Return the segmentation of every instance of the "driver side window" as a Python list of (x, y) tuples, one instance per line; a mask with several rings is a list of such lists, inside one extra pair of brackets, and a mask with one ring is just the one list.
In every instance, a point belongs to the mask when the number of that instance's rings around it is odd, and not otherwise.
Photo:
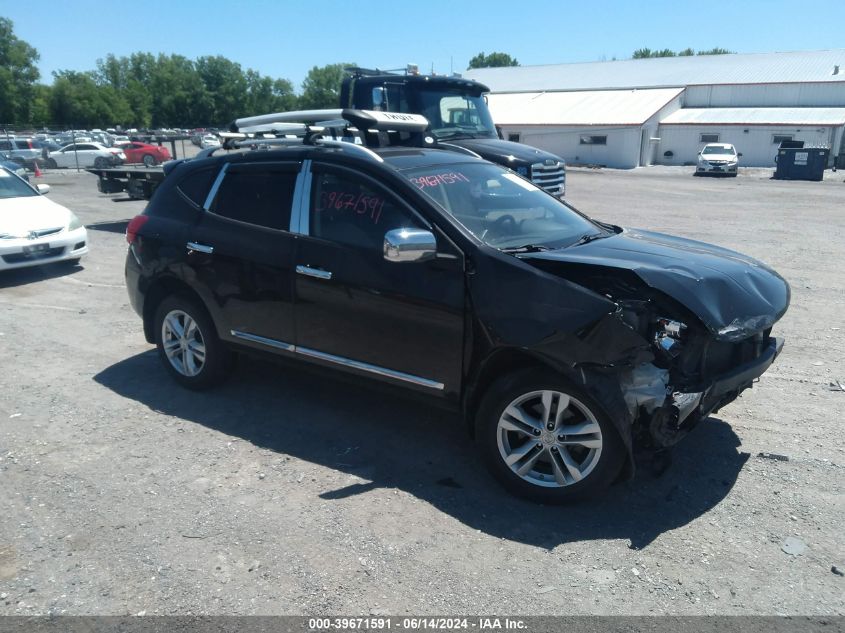
[(313, 174), (309, 219), (309, 232), (312, 236), (345, 245), (364, 248), (381, 254), (386, 231), (399, 228), (427, 228), (423, 222), (386, 192), (369, 184), (366, 179), (352, 174), (319, 170)]

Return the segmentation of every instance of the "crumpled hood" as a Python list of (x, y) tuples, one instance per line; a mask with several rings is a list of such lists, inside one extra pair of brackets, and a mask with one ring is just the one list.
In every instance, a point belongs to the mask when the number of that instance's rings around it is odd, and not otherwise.
[(0, 235), (7, 234), (17, 237), (26, 237), (29, 231), (67, 226), (70, 220), (70, 211), (62, 206), (41, 195), (35, 196), (0, 199)]
[(496, 139), (457, 139), (453, 140), (444, 140), (443, 142), (460, 146), (472, 150), (487, 160), (512, 167), (528, 165), (549, 160), (564, 162), (562, 159), (550, 153), (519, 143)]
[(740, 340), (769, 327), (785, 313), (790, 301), (790, 286), (780, 275), (760, 261), (733, 251), (704, 243), (658, 233), (627, 228), (622, 233), (577, 246), (558, 250), (533, 253), (521, 257), (525, 260), (539, 259), (630, 270), (639, 276), (645, 284), (670, 296), (691, 310), (718, 339), (730, 341)]

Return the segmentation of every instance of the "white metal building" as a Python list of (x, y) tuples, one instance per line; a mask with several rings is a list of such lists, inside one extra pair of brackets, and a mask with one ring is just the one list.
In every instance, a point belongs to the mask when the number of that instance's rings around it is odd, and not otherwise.
[(670, 164), (693, 163), (705, 142), (730, 142), (742, 153), (741, 166), (772, 166), (781, 140), (803, 140), (807, 146), (830, 146), (832, 162), (838, 153), (845, 162), (845, 49), (820, 51), (682, 57), (468, 70), (466, 76), (490, 86), (489, 104), (494, 118), (506, 137), (549, 150), (576, 164), (599, 164), (614, 167), (632, 167), (657, 163)]

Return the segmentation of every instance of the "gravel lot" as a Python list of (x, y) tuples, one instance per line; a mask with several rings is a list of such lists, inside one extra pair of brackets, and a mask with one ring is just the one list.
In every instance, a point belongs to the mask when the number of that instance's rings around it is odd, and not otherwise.
[(697, 428), (675, 452), (673, 465), (658, 479), (643, 464), (634, 481), (619, 484), (600, 500), (570, 507), (544, 508), (509, 497), (487, 476), (454, 416), (335, 380), (261, 362), (244, 362), (222, 390), (202, 395), (181, 390), (166, 376), (128, 303), (123, 277), (125, 224), (144, 204), (97, 193), (93, 175), (56, 171), (36, 180), (52, 185), (51, 198), (75, 210), (89, 228), (91, 253), (78, 268), (48, 267), (0, 275), (0, 614), (663, 614), (845, 614), (845, 579), (831, 569), (845, 570), (843, 483), (845, 479), (845, 392), (830, 390), (830, 381), (845, 380), (845, 173), (829, 174), (823, 183), (772, 181), (769, 170), (754, 170), (729, 180), (692, 178), (690, 168), (655, 167), (632, 171), (570, 170), (570, 202), (600, 219), (714, 242), (762, 258), (793, 285), (792, 307), (775, 330), (787, 340), (783, 354), (755, 388)]

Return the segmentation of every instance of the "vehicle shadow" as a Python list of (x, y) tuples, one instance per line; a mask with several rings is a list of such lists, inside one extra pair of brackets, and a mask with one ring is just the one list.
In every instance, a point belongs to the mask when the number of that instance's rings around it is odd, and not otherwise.
[(0, 271), (0, 288), (10, 288), (39, 282), (50, 279), (63, 277), (83, 270), (83, 266), (79, 264), (73, 264), (69, 262), (55, 262), (57, 263), (28, 266), (29, 267)]
[(150, 350), (102, 370), (93, 380), (118, 394), (166, 414), (237, 437), (264, 448), (357, 476), (368, 481), (321, 493), (319, 498), (330, 501), (364, 493), (377, 488), (398, 488), (425, 501), (472, 528), (500, 538), (548, 548), (572, 541), (614, 538), (629, 540), (631, 549), (642, 549), (664, 532), (680, 527), (703, 515), (726, 497), (749, 455), (736, 450), (740, 443), (730, 426), (714, 417), (705, 421), (675, 450), (673, 463), (659, 479), (641, 467), (633, 481), (618, 483), (599, 499), (562, 507), (545, 507), (511, 497), (486, 473), (458, 415), (334, 378), (251, 359), (242, 362), (230, 381), (218, 390), (200, 395), (178, 387), (159, 365), (156, 353)]

